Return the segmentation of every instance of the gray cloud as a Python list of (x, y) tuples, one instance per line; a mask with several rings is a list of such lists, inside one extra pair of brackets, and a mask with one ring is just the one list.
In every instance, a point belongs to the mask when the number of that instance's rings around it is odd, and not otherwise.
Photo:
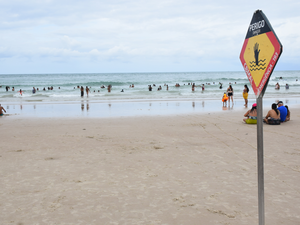
[[(91, 72), (127, 72), (139, 70), (143, 72), (160, 71), (188, 71), (243, 70), (238, 58), (251, 19), (254, 11), (260, 7), (268, 17), (284, 47), (283, 62), (288, 61), (289, 68), (280, 67), (284, 69), (299, 69), (297, 63), (299, 56), (300, 31), (298, 31), (300, 20), (298, 13), (300, 6), (296, 0), (290, 0), (286, 5), (279, 1), (252, 2), (230, 1), (216, 1), (212, 2), (187, 0), (183, 1), (166, 1), (162, 0), (146, 1), (137, 0), (113, 1), (18, 1), (14, 0), (0, 3), (0, 29), (1, 35), (0, 56), (3, 73), (32, 72), (27, 68), (24, 72), (22, 67), (10, 68), (11, 63), (25, 65), (30, 57), (30, 63), (36, 62), (36, 72), (58, 72), (62, 69), (61, 65), (57, 66), (58, 62), (65, 62), (65, 71), (74, 72), (75, 64), (81, 63), (81, 69)], [(295, 61), (295, 68), (290, 68), (291, 63)]]

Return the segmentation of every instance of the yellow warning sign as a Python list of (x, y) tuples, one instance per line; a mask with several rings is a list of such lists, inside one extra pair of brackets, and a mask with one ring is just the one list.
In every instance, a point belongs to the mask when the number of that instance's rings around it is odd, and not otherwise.
[(249, 69), (256, 87), (258, 87), (260, 83), (267, 68), (268, 64), (271, 60), (275, 51), (275, 49), (273, 45), (268, 36), (267, 36), (266, 33), (259, 35), (249, 38), (243, 57)]

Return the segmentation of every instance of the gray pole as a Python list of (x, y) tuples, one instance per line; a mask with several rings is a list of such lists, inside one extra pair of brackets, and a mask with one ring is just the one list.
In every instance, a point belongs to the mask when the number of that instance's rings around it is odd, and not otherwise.
[(257, 158), (258, 178), (258, 205), (259, 221), (259, 225), (265, 225), (265, 221), (264, 202), (264, 169), (263, 148), (263, 121), (262, 98), (260, 95), (257, 99)]

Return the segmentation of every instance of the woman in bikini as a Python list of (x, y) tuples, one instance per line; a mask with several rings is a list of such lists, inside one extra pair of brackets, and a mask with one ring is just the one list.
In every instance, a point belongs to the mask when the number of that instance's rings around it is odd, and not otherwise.
[(243, 105), (247, 107), (248, 103), (248, 95), (249, 89), (247, 85), (244, 85), (243, 96), (243, 97), (245, 101), (245, 105)]
[(243, 121), (248, 124), (257, 124), (257, 105), (255, 102), (252, 106), (252, 108), (245, 113), (244, 117), (248, 117), (246, 118), (244, 118)]
[(229, 99), (229, 103), (230, 103), (230, 99), (231, 99), (233, 103), (233, 89), (231, 85), (230, 84), (227, 90), (227, 95)]
[(272, 109), (270, 110), (269, 111), (265, 118), (264, 117), (264, 121), (268, 124), (279, 125), (280, 123), (280, 113), (278, 109), (277, 108), (277, 104), (275, 103), (272, 104)]

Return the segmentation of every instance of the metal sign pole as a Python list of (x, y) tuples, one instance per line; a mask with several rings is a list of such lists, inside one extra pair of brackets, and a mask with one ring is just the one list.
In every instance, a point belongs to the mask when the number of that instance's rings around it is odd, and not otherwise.
[(258, 180), (258, 203), (259, 225), (265, 225), (264, 194), (264, 169), (263, 146), (263, 122), (262, 99), (269, 81), (270, 77), (279, 58), (282, 52), (282, 46), (271, 25), (264, 13), (260, 10), (256, 10), (253, 15), (251, 22), (248, 28), (243, 46), (240, 55), (240, 59), (244, 69), (253, 89), (255, 95), (258, 96), (256, 100), (257, 102), (257, 158)]
[(259, 225), (265, 225), (265, 220), (264, 199), (264, 169), (263, 148), (263, 116), (262, 97), (260, 96), (256, 99), (257, 103), (257, 158), (258, 178), (258, 209), (259, 221)]

